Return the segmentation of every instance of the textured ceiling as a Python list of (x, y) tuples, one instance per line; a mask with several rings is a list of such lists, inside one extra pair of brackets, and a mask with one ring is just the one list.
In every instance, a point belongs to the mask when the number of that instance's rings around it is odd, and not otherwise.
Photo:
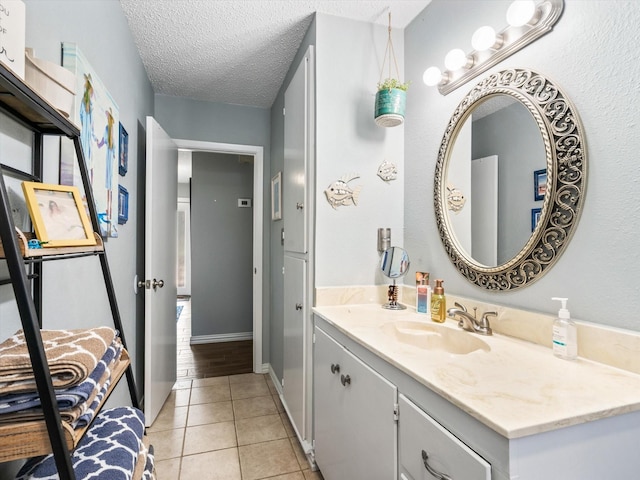
[(315, 12), (322, 13), (375, 23), (388, 24), (388, 12), (392, 11), (392, 27), (403, 29), (420, 13), (431, 0), (388, 0), (384, 1), (340, 0), (120, 0), (123, 9), (150, 80), (156, 93), (210, 101), (264, 107), (271, 106)]

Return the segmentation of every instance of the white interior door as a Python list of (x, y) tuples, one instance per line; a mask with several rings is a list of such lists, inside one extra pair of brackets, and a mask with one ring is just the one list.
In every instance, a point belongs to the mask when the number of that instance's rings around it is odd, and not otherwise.
[(191, 296), (191, 262), (190, 239), (190, 204), (189, 199), (178, 199), (177, 224), (177, 274), (176, 278), (177, 286), (177, 294), (183, 296)]
[(471, 225), (472, 231), (472, 255), (475, 260), (483, 265), (496, 266), (498, 262), (498, 155), (493, 155), (473, 160), (471, 164), (472, 187), (471, 191), (472, 219)]
[(177, 204), (177, 146), (152, 117), (147, 117), (146, 128), (147, 153), (146, 158), (145, 231), (145, 375), (144, 410), (147, 426), (151, 426), (170, 392), (176, 380), (176, 246)]

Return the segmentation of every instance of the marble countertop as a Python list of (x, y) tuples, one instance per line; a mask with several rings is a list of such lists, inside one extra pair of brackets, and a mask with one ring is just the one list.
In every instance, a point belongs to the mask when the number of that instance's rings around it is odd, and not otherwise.
[[(316, 306), (314, 312), (349, 337), (441, 396), (506, 438), (517, 438), (625, 413), (640, 411), (640, 375), (581, 358), (574, 361), (563, 360), (554, 356), (551, 349), (503, 335), (482, 336), (469, 332), (462, 332), (477, 337), (489, 346), (490, 351), (478, 350), (460, 356), (440, 350), (428, 350), (398, 341), (385, 325), (393, 322), (416, 321), (433, 325), (429, 316), (417, 314), (411, 307), (402, 311), (386, 310), (375, 304)], [(447, 319), (443, 327), (458, 330), (457, 321)]]

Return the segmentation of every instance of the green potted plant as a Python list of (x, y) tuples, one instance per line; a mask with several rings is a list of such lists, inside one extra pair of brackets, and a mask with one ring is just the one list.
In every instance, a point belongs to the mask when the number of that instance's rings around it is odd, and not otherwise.
[(386, 78), (385, 80), (378, 83), (378, 89), (375, 102), (375, 114), (374, 116), (376, 124), (383, 127), (391, 127), (399, 125), (403, 123), (406, 106), (406, 92), (409, 86), (409, 82), (402, 83), (397, 78)]

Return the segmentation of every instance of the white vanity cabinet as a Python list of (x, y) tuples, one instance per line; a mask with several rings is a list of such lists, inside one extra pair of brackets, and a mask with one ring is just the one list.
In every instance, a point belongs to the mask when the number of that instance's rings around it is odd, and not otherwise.
[(458, 480), (491, 480), (491, 465), (438, 423), (404, 395), (400, 393), (399, 398), (398, 455), (400, 480), (429, 480), (436, 478)]
[(314, 349), (314, 406), (315, 460), (325, 480), (391, 480), (397, 478), (396, 458), (397, 444), (395, 413), (397, 398), (397, 388), (349, 352), (321, 329), (316, 327)]

